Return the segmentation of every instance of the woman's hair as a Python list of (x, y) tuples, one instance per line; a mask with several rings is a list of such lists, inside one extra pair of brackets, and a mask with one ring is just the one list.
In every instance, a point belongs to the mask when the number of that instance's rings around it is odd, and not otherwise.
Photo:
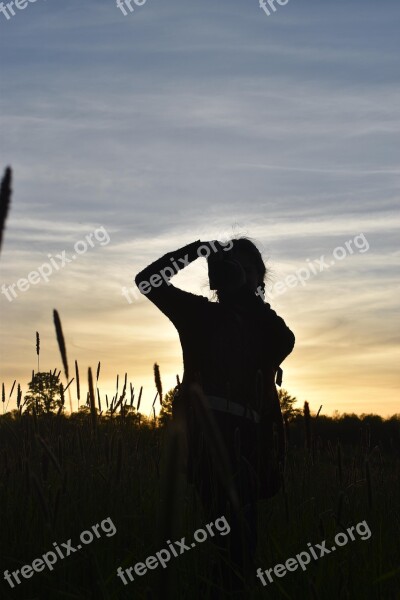
[[(265, 281), (267, 274), (267, 270), (261, 252), (250, 238), (243, 236), (231, 239), (232, 246), (231, 250), (225, 252), (229, 256), (230, 252), (235, 251), (245, 254), (249, 257), (255, 266), (259, 275), (258, 286), (262, 288), (263, 292), (265, 292)], [(215, 295), (219, 301), (218, 290), (215, 290)]]
[(267, 273), (267, 270), (262, 257), (261, 253), (255, 244), (250, 238), (244, 237), (239, 237), (241, 238), (231, 240), (233, 244), (233, 249), (237, 250), (243, 253), (248, 255), (252, 260), (258, 272), (259, 276), (259, 285), (263, 286), (265, 277)]

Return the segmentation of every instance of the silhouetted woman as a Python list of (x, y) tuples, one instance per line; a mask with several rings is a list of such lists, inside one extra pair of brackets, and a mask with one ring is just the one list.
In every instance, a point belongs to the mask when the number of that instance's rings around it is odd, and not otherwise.
[[(275, 375), (281, 363), (294, 347), (295, 336), (264, 299), (266, 268), (259, 250), (249, 239), (241, 237), (224, 243), (197, 241), (164, 256), (140, 272), (134, 279), (139, 288), (172, 322), (178, 331), (183, 351), (184, 373), (174, 412), (185, 417), (188, 435), (189, 477), (199, 493), (208, 522), (222, 516), (227, 517), (231, 530), (224, 538), (212, 538), (225, 556), (215, 575), (227, 597), (243, 597), (246, 582), (250, 581), (255, 570), (253, 561), (257, 542), (257, 499), (271, 497), (280, 487), (277, 461), (284, 462), (284, 441), (282, 417), (275, 385)], [(207, 435), (193, 410), (194, 397), (190, 390), (193, 383), (201, 385), (229, 459), (240, 506), (235, 511), (229, 501), (229, 495), (218, 471), (218, 459), (207, 441)], [(210, 289), (216, 290), (218, 302), (175, 288), (168, 279), (200, 256), (207, 257)]]

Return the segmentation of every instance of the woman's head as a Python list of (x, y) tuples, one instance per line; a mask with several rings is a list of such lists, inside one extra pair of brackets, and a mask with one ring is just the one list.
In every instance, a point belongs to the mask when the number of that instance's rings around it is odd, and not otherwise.
[(231, 248), (229, 251), (224, 250), (220, 252), (218, 257), (211, 255), (208, 260), (209, 270), (218, 262), (218, 269), (225, 275), (220, 286), (216, 285), (216, 294), (219, 301), (222, 295), (228, 291), (230, 294), (234, 294), (236, 289), (240, 288), (245, 284), (252, 292), (256, 293), (260, 287), (264, 290), (266, 286), (264, 282), (267, 271), (261, 254), (256, 245), (249, 238), (243, 237), (230, 240)]

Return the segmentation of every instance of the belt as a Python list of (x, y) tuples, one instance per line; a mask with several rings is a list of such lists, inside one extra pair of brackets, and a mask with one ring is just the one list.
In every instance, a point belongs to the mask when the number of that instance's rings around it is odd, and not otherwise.
[(260, 423), (260, 416), (257, 412), (250, 408), (235, 402), (229, 401), (228, 399), (220, 397), (207, 395), (208, 402), (211, 409), (235, 415), (235, 416), (244, 417), (256, 423)]

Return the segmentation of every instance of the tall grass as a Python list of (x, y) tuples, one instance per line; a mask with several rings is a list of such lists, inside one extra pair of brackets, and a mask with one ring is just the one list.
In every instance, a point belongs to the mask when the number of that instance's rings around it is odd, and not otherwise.
[[(0, 555), (5, 568), (13, 572), (51, 550), (54, 542), (76, 541), (81, 532), (110, 516), (117, 529), (117, 535), (99, 539), (57, 564), (53, 571), (42, 571), (11, 590), (4, 581), (0, 582), (1, 599), (96, 599), (127, 600), (133, 598), (209, 598), (214, 587), (211, 572), (215, 550), (209, 540), (170, 562), (168, 568), (148, 572), (125, 587), (115, 574), (118, 567), (130, 567), (166, 546), (167, 539), (192, 539), (194, 531), (206, 524), (204, 512), (192, 487), (185, 480), (185, 429), (180, 422), (171, 423), (168, 429), (158, 428), (156, 420), (147, 420), (139, 414), (143, 390), (141, 386), (134, 411), (134, 387), (127, 396), (127, 374), (120, 394), (118, 375), (115, 394), (105, 415), (95, 407), (100, 394), (89, 368), (88, 373), (88, 409), (66, 417), (61, 409), (57, 415), (24, 412), (21, 385), (17, 387), (17, 412), (0, 417), (0, 506), (1, 516)], [(335, 599), (395, 600), (400, 583), (397, 558), (400, 554), (400, 526), (398, 516), (400, 501), (400, 459), (397, 451), (388, 451), (374, 444), (368, 429), (350, 444), (337, 442), (320, 444), (309, 407), (305, 411), (303, 444), (289, 446), (282, 488), (276, 496), (260, 505), (257, 565), (267, 570), (307, 549), (307, 543), (331, 542), (336, 534), (365, 520), (373, 533), (369, 540), (351, 542), (309, 566), (306, 571), (291, 572), (264, 588), (257, 580), (247, 591), (246, 599)], [(201, 428), (219, 475), (234, 503), (230, 465), (201, 387), (195, 385), (191, 392), (195, 420)], [(68, 381), (66, 347), (58, 314), (56, 330), (65, 373)], [(76, 399), (79, 406), (80, 384), (78, 364), (75, 360)], [(161, 376), (155, 374), (156, 398), (162, 394)], [(240, 434), (235, 432), (235, 449), (238, 456), (242, 453)], [(71, 391), (72, 378), (62, 392)], [(2, 390), (3, 407), (7, 394), (3, 385)], [(99, 362), (95, 374), (98, 385), (100, 366)], [(262, 395), (262, 384), (258, 381), (258, 394)], [(314, 460), (309, 460), (312, 447)], [(17, 384), (15, 380), (9, 398)]]

